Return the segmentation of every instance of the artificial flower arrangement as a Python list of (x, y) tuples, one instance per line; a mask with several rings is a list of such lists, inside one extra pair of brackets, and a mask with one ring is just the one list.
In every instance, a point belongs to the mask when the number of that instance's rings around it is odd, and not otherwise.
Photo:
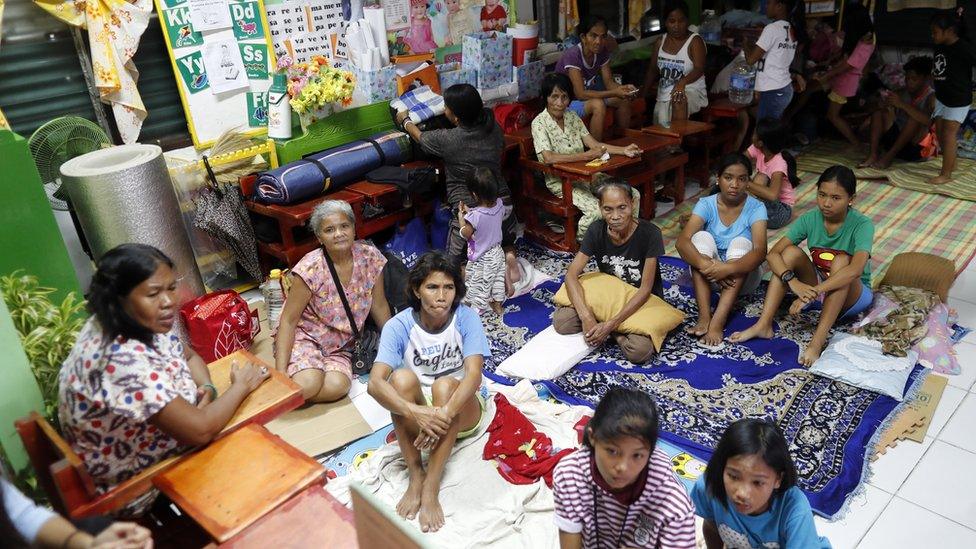
[(290, 105), (295, 112), (301, 114), (321, 111), (332, 103), (339, 103), (346, 107), (351, 104), (355, 83), (355, 77), (351, 72), (330, 67), (325, 56), (314, 56), (308, 63), (294, 63), (290, 56), (284, 55), (278, 59), (278, 70), (285, 70), (288, 75), (288, 91), (290, 98)]

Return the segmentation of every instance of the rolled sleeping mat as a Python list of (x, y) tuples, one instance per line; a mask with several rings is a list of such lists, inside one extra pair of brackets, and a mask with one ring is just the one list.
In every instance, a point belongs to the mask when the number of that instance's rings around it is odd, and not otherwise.
[(326, 191), (336, 190), (364, 178), (365, 174), (378, 167), (385, 165), (398, 166), (411, 160), (411, 148), (409, 135), (399, 131), (388, 131), (309, 155), (302, 159), (260, 174), (255, 183), (255, 200), (263, 203), (284, 205), (298, 203), (312, 198)]
[(60, 168), (62, 179), (92, 252), (96, 260), (112, 248), (125, 243), (139, 243), (151, 245), (161, 250), (174, 261), (179, 295), (181, 303), (200, 295), (205, 291), (174, 189), (160, 147), (147, 144), (128, 144), (94, 151), (67, 161)]

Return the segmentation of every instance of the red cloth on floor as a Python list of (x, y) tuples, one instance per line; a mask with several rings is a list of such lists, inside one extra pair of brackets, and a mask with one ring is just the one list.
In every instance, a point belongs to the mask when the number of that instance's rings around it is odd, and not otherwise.
[(552, 487), (552, 471), (562, 457), (575, 451), (571, 448), (554, 453), (551, 439), (535, 427), (519, 410), (509, 403), (505, 396), (499, 393), (495, 395), (496, 414), (488, 428), (489, 436), (483, 451), (483, 460), (496, 459), (497, 469), (503, 478), (514, 484), (530, 484), (542, 477), (550, 488)]

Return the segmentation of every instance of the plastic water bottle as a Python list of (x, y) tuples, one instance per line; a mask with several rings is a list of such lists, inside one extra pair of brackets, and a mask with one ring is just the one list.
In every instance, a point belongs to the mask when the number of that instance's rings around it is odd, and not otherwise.
[(272, 269), (268, 278), (261, 285), (261, 290), (267, 307), (269, 324), (272, 330), (276, 328), (284, 305), (285, 295), (282, 283), (282, 271), (279, 269)]
[(744, 57), (740, 56), (735, 62), (730, 76), (729, 97), (730, 101), (737, 104), (747, 105), (753, 102), (756, 71), (754, 66), (747, 63)]
[(700, 27), (700, 35), (707, 44), (719, 44), (721, 40), (721, 23), (714, 10), (703, 10), (703, 22)]

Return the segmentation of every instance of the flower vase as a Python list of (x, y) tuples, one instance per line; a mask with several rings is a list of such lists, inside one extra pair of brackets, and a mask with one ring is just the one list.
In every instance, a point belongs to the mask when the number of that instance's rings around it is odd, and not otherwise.
[(335, 113), (335, 106), (331, 103), (327, 103), (322, 107), (308, 111), (299, 114), (300, 123), (303, 133), (307, 133), (309, 128), (316, 122), (324, 119)]

